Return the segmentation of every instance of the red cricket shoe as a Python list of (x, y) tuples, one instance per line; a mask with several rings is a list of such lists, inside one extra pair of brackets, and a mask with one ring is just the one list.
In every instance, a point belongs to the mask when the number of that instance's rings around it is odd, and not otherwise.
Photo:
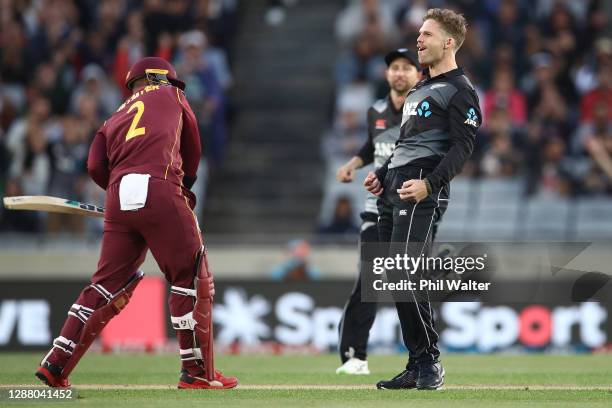
[(35, 374), (35, 376), (48, 386), (55, 388), (67, 388), (72, 387), (67, 378), (62, 377), (61, 374), (62, 369), (58, 366), (45, 361), (42, 366), (40, 366)]
[(210, 381), (203, 377), (203, 373), (196, 375), (189, 374), (187, 370), (182, 370), (180, 379), (178, 385), (178, 389), (228, 389), (236, 387), (238, 384), (238, 379), (235, 377), (226, 377), (219, 371), (215, 369), (215, 380)]

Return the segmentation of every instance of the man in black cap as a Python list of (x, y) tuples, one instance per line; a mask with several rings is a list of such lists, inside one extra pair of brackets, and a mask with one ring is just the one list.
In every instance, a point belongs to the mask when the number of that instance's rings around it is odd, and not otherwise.
[[(404, 102), (408, 91), (420, 80), (420, 69), (415, 53), (403, 48), (392, 51), (384, 57), (387, 65), (386, 76), (390, 91), (386, 98), (376, 101), (369, 109), (367, 115), (368, 139), (356, 155), (337, 170), (337, 181), (348, 183), (353, 182), (356, 170), (372, 163), (377, 170), (389, 157), (399, 136)], [(339, 352), (343, 365), (335, 371), (339, 374), (369, 374), (367, 359), (367, 346), (369, 334), (376, 315), (376, 303), (367, 303), (361, 301), (361, 275), (359, 275), (345, 308), (339, 331)], [(361, 213), (362, 223), (360, 231), (360, 249), (366, 243), (379, 242), (377, 224), (378, 215), (376, 195), (369, 194), (365, 204), (365, 211)]]

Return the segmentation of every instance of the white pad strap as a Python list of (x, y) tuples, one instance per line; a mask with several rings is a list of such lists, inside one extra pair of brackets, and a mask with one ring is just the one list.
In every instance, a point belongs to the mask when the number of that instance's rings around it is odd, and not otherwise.
[(195, 348), (192, 348), (188, 349), (181, 349), (179, 350), (181, 359), (182, 361), (201, 360), (202, 360), (202, 354), (200, 349)]
[(76, 318), (82, 322), (84, 324), (94, 311), (93, 309), (77, 304), (73, 304), (68, 313), (68, 315), (72, 316)]
[(110, 292), (100, 284), (90, 284), (89, 286), (101, 295), (105, 299), (107, 303), (110, 303), (112, 299), (116, 298), (123, 290), (129, 286), (135, 281), (139, 280), (144, 276), (144, 272), (141, 270), (137, 270), (136, 272), (126, 284), (123, 288), (121, 288), (118, 292), (114, 294)]
[(113, 295), (101, 285), (99, 284), (91, 284), (90, 287), (98, 292), (107, 302), (108, 303), (112, 299)]
[(179, 286), (171, 286), (171, 293), (179, 295), (187, 296), (196, 297), (196, 290), (194, 289), (178, 287)]
[(60, 336), (55, 339), (54, 338), (53, 346), (54, 348), (58, 348), (71, 355), (76, 345), (76, 343), (62, 336)]
[(41, 367), (47, 360), (52, 353), (55, 348), (59, 348), (69, 355), (73, 355), (72, 354), (76, 345), (76, 343), (62, 336), (58, 336), (58, 337), (54, 339), (52, 348), (50, 350), (45, 356), (40, 363)]
[(196, 322), (193, 318), (193, 312), (190, 312), (180, 317), (171, 316), (172, 327), (176, 330), (193, 330), (195, 326)]

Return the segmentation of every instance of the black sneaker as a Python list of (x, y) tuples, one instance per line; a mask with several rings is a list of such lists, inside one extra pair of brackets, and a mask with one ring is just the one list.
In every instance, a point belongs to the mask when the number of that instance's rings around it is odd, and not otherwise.
[(443, 366), (438, 362), (434, 363), (424, 363), (419, 365), (418, 373), (418, 377), (416, 380), (416, 388), (420, 390), (436, 390), (442, 387), (444, 383), (444, 378), (445, 372)]
[(407, 369), (402, 372), (394, 377), (390, 380), (386, 381), (380, 381), (375, 385), (379, 389), (411, 389), (417, 387), (418, 367), (415, 365), (410, 364)]

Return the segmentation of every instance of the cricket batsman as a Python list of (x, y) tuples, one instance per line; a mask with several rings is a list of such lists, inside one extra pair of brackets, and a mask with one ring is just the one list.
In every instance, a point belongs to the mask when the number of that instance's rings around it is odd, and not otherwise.
[[(381, 198), (378, 202), (379, 217), (378, 224), (380, 241), (393, 243), (392, 256), (408, 254), (411, 258), (429, 254), (433, 238), (432, 228), (441, 217), (447, 206), (450, 192), (449, 183), (460, 171), (472, 152), (476, 133), (482, 118), (477, 95), (473, 85), (456, 63), (455, 56), (465, 38), (467, 25), (464, 17), (448, 9), (430, 9), (424, 17), (417, 41), (419, 63), (426, 68), (426, 77), (410, 90), (406, 98), (399, 139), (391, 156), (376, 172), (370, 172), (364, 182), (366, 189)], [(428, 292), (409, 291), (410, 301), (395, 301), (404, 342), (410, 353), (406, 369), (390, 380), (377, 383), (378, 389), (437, 389), (443, 386), (445, 373), (439, 359), (438, 338)], [(421, 270), (411, 276), (415, 279), (423, 275)], [(412, 279), (409, 271), (400, 277)]]
[(143, 276), (139, 269), (149, 248), (171, 287), (168, 301), (172, 324), (177, 334), (182, 368), (177, 388), (206, 389), (224, 389), (236, 387), (237, 378), (224, 376), (214, 367), (212, 310), (214, 291), (213, 277), (207, 262), (207, 254), (194, 210), (195, 196), (189, 189), (194, 185), (201, 152), (200, 138), (195, 116), (184, 94), (185, 83), (178, 79), (175, 69), (165, 59), (148, 57), (137, 62), (126, 75), (125, 86), (133, 93), (99, 129), (91, 145), (88, 160), (88, 171), (94, 181), (106, 191), (104, 230), (98, 267), (89, 284), (80, 294), (68, 312), (68, 316), (50, 351), (45, 355), (35, 375), (49, 387), (69, 387), (69, 375), (105, 325), (126, 306)]
[[(383, 164), (389, 157), (399, 136), (403, 108), (407, 92), (420, 80), (420, 67), (415, 53), (405, 48), (390, 51), (384, 58), (387, 65), (386, 78), (390, 91), (386, 98), (377, 101), (368, 109), (367, 118), (368, 138), (356, 156), (339, 168), (337, 174), (338, 181), (346, 183), (354, 181), (355, 170), (373, 163), (376, 169)], [(367, 346), (370, 330), (375, 320), (377, 305), (373, 302), (361, 302), (361, 274), (360, 272), (345, 308), (339, 327), (339, 349), (342, 365), (336, 370), (336, 374), (368, 375), (369, 371), (367, 359)], [(362, 250), (360, 260), (365, 258), (364, 244), (379, 242), (377, 224), (378, 220), (377, 197), (371, 194), (366, 198), (365, 209), (361, 214), (362, 222), (359, 239)]]

